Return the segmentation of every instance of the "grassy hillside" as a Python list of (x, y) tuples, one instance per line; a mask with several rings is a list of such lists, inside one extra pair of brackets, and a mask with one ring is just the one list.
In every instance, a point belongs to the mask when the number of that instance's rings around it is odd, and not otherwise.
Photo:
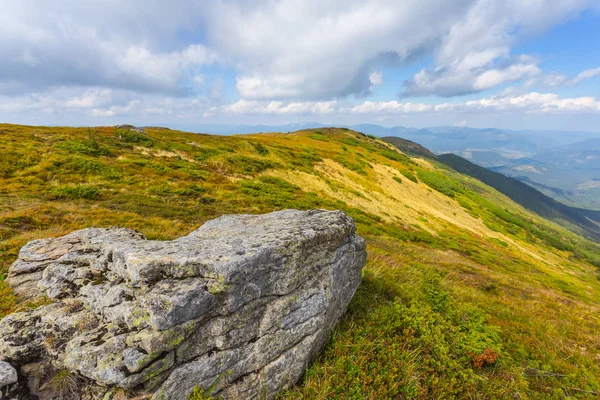
[(380, 139), (393, 145), (404, 153), (412, 156), (436, 159), (437, 157), (436, 155), (427, 149), (420, 145), (412, 141), (398, 137), (389, 136), (387, 137), (383, 137)]
[(600, 242), (600, 211), (588, 210), (568, 206), (558, 202), (530, 186), (518, 180), (484, 168), (453, 154), (444, 154), (437, 157), (441, 162), (460, 172), (473, 177), (495, 188), (526, 208), (535, 212), (542, 216), (564, 224), (579, 232)]
[[(362, 284), (326, 350), (308, 370), (304, 381), (281, 398), (425, 399), (436, 398), (588, 398), (600, 392), (600, 283), (595, 265), (600, 258), (598, 246), (530, 212), (488, 186), (434, 161), (408, 156), (382, 141), (343, 129), (306, 130), (294, 133), (220, 137), (194, 134), (162, 129), (147, 129), (147, 135), (120, 128), (47, 128), (0, 125), (0, 275), (6, 272), (23, 243), (36, 238), (62, 235), (83, 227), (119, 225), (139, 230), (151, 239), (171, 239), (189, 232), (207, 220), (226, 213), (259, 213), (285, 208), (323, 208), (344, 210), (356, 220), (359, 233), (368, 240), (368, 260)], [(0, 278), (0, 315), (36, 305), (20, 303)]]

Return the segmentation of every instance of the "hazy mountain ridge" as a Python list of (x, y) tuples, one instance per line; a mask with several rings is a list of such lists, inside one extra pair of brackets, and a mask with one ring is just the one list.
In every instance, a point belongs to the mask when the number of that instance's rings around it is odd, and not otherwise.
[(491, 169), (506, 175), (515, 177), (560, 201), (567, 204), (599, 210), (600, 206), (600, 138), (596, 138), (569, 144), (538, 153), (528, 158), (518, 159), (501, 166), (492, 167)]

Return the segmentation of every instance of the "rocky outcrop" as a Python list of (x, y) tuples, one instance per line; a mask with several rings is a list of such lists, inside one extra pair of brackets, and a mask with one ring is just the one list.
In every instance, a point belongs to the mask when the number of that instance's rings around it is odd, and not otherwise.
[[(225, 399), (271, 398), (298, 381), (307, 366), (324, 345), (359, 284), (366, 256), (364, 240), (356, 234), (353, 220), (340, 211), (307, 211), (287, 210), (263, 215), (228, 215), (208, 222), (187, 236), (171, 241), (150, 241), (133, 231), (119, 228), (79, 230), (63, 237), (33, 241), (24, 246), (9, 273), (10, 284), (23, 296), (36, 297), (43, 294), (56, 302), (35, 310), (10, 315), (0, 322), (0, 358), (18, 369), (22, 391), (46, 399), (58, 397), (57, 392), (68, 386), (76, 398), (109, 398), (121, 388), (139, 394), (154, 393), (153, 399), (185, 399), (197, 386)], [(60, 379), (68, 379), (73, 385), (65, 385)]]
[(0, 361), (0, 399), (4, 398), (5, 394), (7, 397), (11, 393), (14, 388), (13, 387), (18, 381), (18, 374), (16, 370), (12, 366), (6, 362)]
[(132, 131), (143, 134), (147, 134), (145, 130), (144, 129), (140, 127), (136, 127), (132, 125), (128, 124), (124, 124), (116, 126), (116, 128), (126, 130)]

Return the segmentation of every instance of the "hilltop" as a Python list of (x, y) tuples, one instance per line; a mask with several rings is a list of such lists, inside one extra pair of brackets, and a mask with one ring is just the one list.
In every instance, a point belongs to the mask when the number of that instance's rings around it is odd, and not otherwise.
[[(436, 154), (453, 153), (479, 165), (516, 178), (526, 183), (554, 199), (574, 207), (599, 210), (600, 184), (598, 178), (598, 144), (600, 140), (600, 132), (528, 130), (519, 131), (505, 129), (485, 128), (481, 129), (456, 126), (446, 126), (423, 128), (413, 128), (400, 126), (388, 127), (373, 124), (343, 125), (343, 127), (378, 136), (385, 140), (409, 140)], [(300, 123), (276, 126), (260, 125), (204, 125), (189, 127), (202, 132), (222, 134), (272, 132), (288, 132), (303, 129), (320, 129), (325, 126), (316, 122)]]
[[(128, 127), (65, 128), (0, 125), (0, 272), (1, 276), (17, 257), (18, 249), (32, 239), (60, 236), (80, 228), (119, 226), (137, 230), (150, 239), (169, 240), (188, 234), (208, 220), (225, 214), (258, 213), (287, 209), (341, 209), (356, 221), (357, 232), (366, 239), (368, 256), (363, 281), (326, 350), (308, 370), (302, 383), (281, 398), (325, 398), (345, 396), (356, 398), (451, 398), (476, 393), (479, 398), (543, 398), (586, 397), (600, 392), (599, 332), (600, 284), (596, 265), (600, 259), (599, 246), (528, 210), (486, 184), (414, 151), (404, 153), (385, 141), (347, 129), (321, 128), (285, 133), (224, 136), (203, 135), (150, 127), (140, 132)], [(0, 315), (39, 306), (17, 298), (0, 278)]]

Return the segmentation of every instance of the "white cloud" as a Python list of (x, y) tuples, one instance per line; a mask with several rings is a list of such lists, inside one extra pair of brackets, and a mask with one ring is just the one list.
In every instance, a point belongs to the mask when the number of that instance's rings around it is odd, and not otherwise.
[(563, 1), (545, 0), (479, 0), (471, 7), (463, 18), (456, 22), (442, 39), (441, 45), (436, 51), (436, 69), (423, 69), (407, 82), (407, 86), (403, 94), (407, 96), (430, 95), (452, 96), (479, 92), (506, 83), (534, 77), (541, 74), (537, 61), (525, 55), (518, 57), (510, 57), (510, 49), (519, 38), (540, 33), (553, 25), (574, 17), (586, 7), (598, 2), (594, 0), (567, 0)]
[(370, 75), (384, 65), (399, 65), (431, 49), (476, 0), (459, 0), (451, 2), (441, 2), (434, 0), (377, 0), (366, 2), (359, 0), (333, 1), (307, 0), (293, 0), (282, 2), (261, 0), (253, 2), (242, 1), (214, 2), (207, 4), (209, 40), (225, 59), (233, 59), (240, 71), (236, 87), (243, 98), (258, 100), (265, 99), (310, 99), (333, 98), (348, 95), (367, 95), (371, 86)]
[(374, 87), (383, 83), (383, 73), (381, 72), (374, 72), (369, 75), (369, 81), (371, 84), (369, 88), (369, 91), (373, 91)]
[(545, 87), (574, 86), (579, 84), (587, 80), (600, 76), (600, 68), (586, 69), (573, 77), (568, 77), (567, 75), (556, 73), (543, 74), (534, 78), (527, 80), (524, 87), (530, 87), (534, 86)]
[[(578, 114), (585, 113), (600, 114), (600, 102), (592, 97), (560, 98), (557, 94), (533, 92), (521, 95), (493, 96), (477, 100), (462, 102), (425, 103), (390, 101), (384, 102), (365, 101), (357, 105), (348, 105), (336, 101), (322, 102), (309, 101), (305, 102), (293, 102), (241, 100), (233, 104), (215, 107), (211, 107), (205, 116), (226, 115), (232, 116), (239, 115), (362, 115), (379, 117), (399, 115), (455, 113), (468, 113), (482, 111), (489, 111), (497, 113), (509, 113), (513, 112), (524, 113)], [(464, 120), (458, 124), (465, 127), (468, 121)]]
[(504, 66), (493, 67), (494, 62), (503, 60), (494, 58), (488, 59), (481, 54), (475, 54), (448, 67), (440, 68), (434, 71), (425, 69), (416, 74), (406, 85), (403, 95), (408, 96), (436, 95), (448, 97), (478, 92), (498, 86), (506, 82), (514, 82), (529, 77), (538, 75), (542, 72), (537, 66), (537, 61), (526, 57), (521, 57), (519, 62), (510, 62)]
[(283, 115), (325, 115), (333, 113), (337, 110), (337, 101), (319, 102), (292, 102), (286, 103), (279, 101), (273, 101), (269, 102), (245, 100), (242, 99), (232, 104), (219, 107), (212, 107), (207, 115), (223, 114), (227, 115), (252, 114)]
[(406, 95), (431, 94), (449, 96), (480, 91), (502, 84), (532, 77), (540, 73), (536, 59), (510, 56), (510, 51), (516, 41), (539, 33), (574, 16), (598, 0), (459, 0), (450, 2), (430, 0), (375, 0), (367, 2), (356, 0), (339, 1), (295, 0), (280, 2), (261, 0), (249, 1), (210, 2), (207, 7), (209, 39), (224, 58), (233, 60), (240, 69), (236, 87), (243, 98), (256, 100), (279, 99), (324, 99), (339, 98), (349, 95), (366, 96), (372, 88), (371, 75), (383, 66), (398, 67), (423, 55), (434, 53), (436, 68), (422, 70), (409, 84)]
[(194, 25), (199, 19), (201, 8), (186, 0), (177, 0), (168, 4), (155, 0), (141, 1), (93, 0), (82, 2), (71, 0), (44, 2), (29, 0), (12, 1), (0, 0), (0, 60), (0, 93), (16, 95), (60, 86), (87, 87), (100, 87), (133, 90), (145, 93), (187, 94), (187, 74), (216, 61), (216, 53), (200, 43), (183, 43), (177, 40), (178, 31)]
[(91, 115), (95, 117), (104, 117), (125, 116), (130, 114), (136, 107), (140, 105), (140, 100), (131, 100), (126, 104), (122, 106), (111, 106), (107, 108), (95, 108), (91, 110)]
[(584, 71), (580, 73), (573, 79), (571, 83), (574, 84), (578, 84), (584, 81), (585, 80), (600, 76), (600, 68), (597, 68), (593, 69), (589, 69)]
[[(526, 112), (595, 112), (595, 98), (565, 99), (514, 93), (482, 99), (480, 103), (436, 103), (392, 101), (381, 102), (363, 101), (377, 85), (388, 85), (394, 81), (393, 70), (433, 55), (433, 66), (417, 73), (406, 87), (406, 95), (433, 95), (450, 96), (487, 90), (509, 82), (547, 80), (548, 86), (579, 83), (600, 74), (600, 69), (587, 70), (572, 78), (559, 74), (543, 74), (536, 59), (511, 52), (516, 42), (576, 16), (583, 9), (600, 0), (459, 0), (451, 1), (429, 0), (286, 0), (235, 0), (221, 1), (101, 0), (75, 1), (0, 0), (0, 108), (6, 116), (51, 115), (60, 116), (82, 115), (97, 118), (161, 115), (168, 118), (228, 115), (353, 115), (376, 116), (453, 112), (480, 109), (499, 111), (520, 109)], [(222, 98), (231, 99), (234, 82), (241, 99), (224, 105)], [(218, 68), (206, 67), (217, 62)]]
[(405, 103), (396, 101), (382, 102), (365, 101), (362, 104), (354, 106), (348, 109), (348, 112), (354, 114), (385, 114), (414, 113), (419, 113), (433, 110), (435, 107), (429, 104), (417, 103)]
[(66, 100), (64, 104), (66, 108), (88, 108), (97, 107), (106, 104), (110, 103), (112, 99), (111, 95), (112, 93), (112, 89), (100, 88), (94, 88), (86, 90), (81, 94)]
[(557, 94), (532, 92), (518, 96), (509, 96), (505, 97), (497, 96), (471, 101), (464, 103), (464, 107), (469, 110), (486, 109), (492, 109), (498, 111), (513, 111), (533, 113), (600, 113), (600, 102), (592, 97), (567, 98), (561, 99)]

